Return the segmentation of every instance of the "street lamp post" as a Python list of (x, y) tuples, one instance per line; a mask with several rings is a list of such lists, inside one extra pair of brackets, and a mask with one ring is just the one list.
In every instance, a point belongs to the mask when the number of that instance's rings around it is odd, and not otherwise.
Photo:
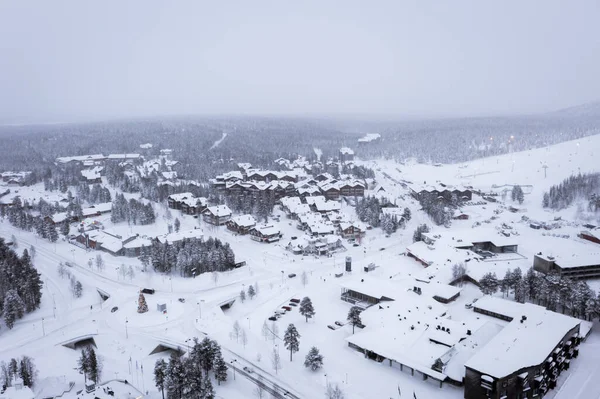
[(283, 270), (281, 271), (282, 275), (281, 273), (282, 279), (282, 285), (284, 282), (284, 271)]
[(125, 330), (126, 328), (126, 339), (128, 339), (128, 320), (126, 316)]
[(44, 320), (44, 318), (42, 318), (42, 319), (42, 324), (43, 336), (45, 336)]
[(237, 362), (237, 359), (233, 359), (230, 363), (232, 366), (234, 377), (234, 382), (236, 379), (236, 369), (234, 365), (232, 364), (235, 362)]

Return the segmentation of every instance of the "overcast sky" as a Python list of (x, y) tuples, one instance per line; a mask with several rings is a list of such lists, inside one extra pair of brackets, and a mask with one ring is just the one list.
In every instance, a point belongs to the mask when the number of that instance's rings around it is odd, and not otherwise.
[(0, 119), (1, 123), (59, 121), (184, 114), (347, 114), (430, 117), (541, 112), (600, 99), (600, 0), (561, 1), (383, 1), (326, 0), (278, 1), (156, 1), (152, 0), (48, 1), (0, 0)]

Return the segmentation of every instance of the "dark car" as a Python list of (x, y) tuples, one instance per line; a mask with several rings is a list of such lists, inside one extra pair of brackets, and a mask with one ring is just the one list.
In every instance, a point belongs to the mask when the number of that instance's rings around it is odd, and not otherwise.
[(289, 306), (282, 306), (282, 310), (283, 309), (287, 311), (291, 311), (293, 309)]
[(289, 306), (296, 307), (298, 306), (298, 304), (293, 302), (291, 302), (290, 301)]
[(144, 288), (140, 291), (144, 294), (153, 294), (155, 293), (155, 289), (152, 289)]
[(355, 243), (354, 242), (353, 247), (356, 247), (361, 246), (357, 243)]
[(268, 320), (273, 321), (277, 321), (277, 317), (273, 316), (272, 316), (268, 318)]
[(111, 310), (111, 313), (113, 313), (117, 311), (118, 309), (119, 308), (115, 306), (115, 308), (114, 306)]
[(292, 235), (291, 240), (296, 240), (297, 238), (297, 236), (293, 236)]
[(336, 325), (341, 327), (344, 326), (344, 323), (339, 321), (335, 321), (335, 323)]
[(185, 298), (178, 298), (178, 301), (181, 303), (185, 303)]
[(288, 275), (289, 278), (293, 278), (297, 276), (296, 275), (295, 273), (292, 273)]
[(289, 301), (295, 303), (300, 303), (300, 299), (294, 298)]

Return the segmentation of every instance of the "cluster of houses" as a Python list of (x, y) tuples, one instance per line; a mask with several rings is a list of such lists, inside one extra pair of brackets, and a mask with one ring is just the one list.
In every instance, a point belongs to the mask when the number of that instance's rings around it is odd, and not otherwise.
[(27, 171), (21, 171), (17, 172), (11, 171), (1, 172), (1, 175), (2, 182), (6, 185), (18, 186), (23, 185), (25, 180), (33, 172)]
[[(238, 194), (248, 193), (254, 195), (261, 193), (272, 193), (278, 199), (288, 196), (299, 196), (304, 197), (309, 196), (322, 195), (329, 199), (338, 199), (344, 196), (364, 196), (366, 186), (365, 182), (350, 178), (337, 179), (327, 172), (320, 174), (313, 178), (309, 178), (306, 171), (309, 165), (304, 165), (304, 168), (297, 168), (287, 171), (270, 171), (254, 169), (247, 163), (240, 163), (237, 170), (222, 174), (210, 180), (210, 184), (215, 188), (222, 191)], [(287, 160), (279, 159), (282, 164)]]
[(167, 199), (169, 208), (179, 210), (184, 214), (193, 215), (202, 215), (204, 221), (210, 224), (218, 226), (225, 225), (232, 218), (232, 211), (225, 205), (208, 206), (208, 200), (204, 197), (196, 197), (191, 193), (187, 192), (185, 193), (179, 193), (170, 195)]
[(111, 154), (107, 155), (99, 154), (95, 154), (76, 156), (61, 157), (57, 157), (55, 161), (57, 165), (78, 164), (85, 166), (95, 166), (102, 165), (106, 162), (111, 162), (134, 161), (143, 159), (140, 154), (132, 153), (134, 154)]
[(454, 198), (459, 201), (470, 201), (472, 198), (472, 189), (467, 187), (456, 187), (444, 184), (445, 183), (437, 183), (433, 185), (422, 184), (424, 185), (411, 185), (411, 195), (419, 201), (430, 200), (430, 201), (437, 200), (451, 201)]

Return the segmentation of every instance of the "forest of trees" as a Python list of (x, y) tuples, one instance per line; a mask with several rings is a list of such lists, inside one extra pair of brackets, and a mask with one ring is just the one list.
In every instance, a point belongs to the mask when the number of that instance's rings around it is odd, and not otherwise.
[(5, 242), (1, 237), (0, 239), (0, 271), (0, 315), (3, 316), (6, 326), (11, 330), (17, 320), (23, 317), (24, 314), (32, 312), (40, 306), (43, 284), (40, 275), (32, 264), (32, 260), (26, 248), (20, 258)]
[[(363, 158), (382, 157), (402, 161), (413, 156), (423, 162), (453, 163), (489, 156), (530, 149), (600, 133), (597, 117), (554, 115), (549, 114), (531, 117), (475, 118), (373, 122), (369, 121), (332, 119), (245, 117), (221, 117), (169, 118), (154, 120), (32, 126), (1, 126), (0, 133), (3, 144), (0, 150), (0, 170), (30, 170), (34, 172), (29, 180), (33, 182), (43, 180), (64, 192), (68, 186), (77, 186), (81, 176), (78, 170), (53, 176), (57, 168), (53, 164), (55, 157), (99, 153), (121, 153), (140, 152), (139, 144), (147, 142), (153, 143), (154, 147), (144, 153), (149, 156), (157, 156), (160, 148), (172, 148), (178, 161), (177, 171), (180, 178), (204, 181), (220, 173), (234, 169), (237, 162), (249, 162), (257, 167), (277, 169), (273, 161), (280, 157), (295, 159), (299, 154), (315, 161), (314, 147), (323, 151), (323, 160), (337, 157), (340, 146), (347, 145), (355, 149), (357, 155)], [(381, 132), (382, 140), (360, 147), (354, 144), (366, 132)], [(224, 132), (228, 137), (217, 147), (211, 149), (213, 143), (221, 138)], [(121, 186), (124, 192), (130, 190)]]
[(121, 194), (117, 193), (112, 205), (111, 220), (114, 223), (126, 221), (133, 224), (146, 225), (154, 223), (156, 218), (152, 204), (148, 203), (145, 204), (132, 198), (128, 200)]
[(567, 313), (575, 317), (591, 320), (596, 317), (600, 316), (600, 296), (584, 281), (560, 277), (556, 274), (545, 274), (534, 271), (532, 267), (523, 275), (520, 267), (513, 270), (508, 270), (502, 278), (491, 272), (484, 275), (479, 282), (481, 290), (484, 294), (493, 294), (499, 291), (505, 296), (514, 295), (515, 300), (522, 303), (528, 300), (543, 306), (552, 311)]
[(254, 216), (257, 221), (261, 221), (268, 222), (268, 217), (272, 214), (276, 201), (273, 191), (264, 192), (255, 197), (253, 194), (249, 193), (238, 194), (229, 192), (224, 195), (225, 202), (227, 205), (233, 212), (241, 214), (250, 214)]
[(31, 388), (34, 386), (37, 378), (38, 372), (32, 358), (23, 355), (21, 358), (11, 358), (8, 363), (4, 361), (0, 362), (0, 391), (4, 391), (6, 388), (11, 386), (16, 378), (21, 378), (24, 386)]
[(172, 354), (168, 362), (161, 358), (155, 363), (154, 372), (155, 385), (165, 398), (165, 392), (168, 399), (215, 399), (215, 391), (211, 379), (211, 372), (219, 385), (227, 380), (227, 365), (222, 355), (220, 346), (216, 341), (206, 338), (200, 342), (195, 338), (192, 346), (189, 350), (189, 356), (183, 357), (176, 353)]
[(600, 173), (592, 173), (588, 174), (580, 174), (571, 176), (559, 184), (552, 186), (548, 192), (544, 193), (542, 206), (548, 208), (555, 210), (560, 210), (568, 207), (573, 204), (576, 200), (583, 200), (587, 202), (588, 211), (595, 212), (600, 211)]
[(217, 239), (211, 237), (207, 240), (199, 239), (187, 239), (171, 244), (163, 244), (159, 242), (153, 242), (148, 258), (143, 257), (142, 262), (146, 262), (153, 266), (154, 270), (164, 273), (177, 273), (185, 277), (192, 277), (206, 272), (221, 271), (229, 270), (235, 263), (235, 255), (228, 243), (224, 243)]

